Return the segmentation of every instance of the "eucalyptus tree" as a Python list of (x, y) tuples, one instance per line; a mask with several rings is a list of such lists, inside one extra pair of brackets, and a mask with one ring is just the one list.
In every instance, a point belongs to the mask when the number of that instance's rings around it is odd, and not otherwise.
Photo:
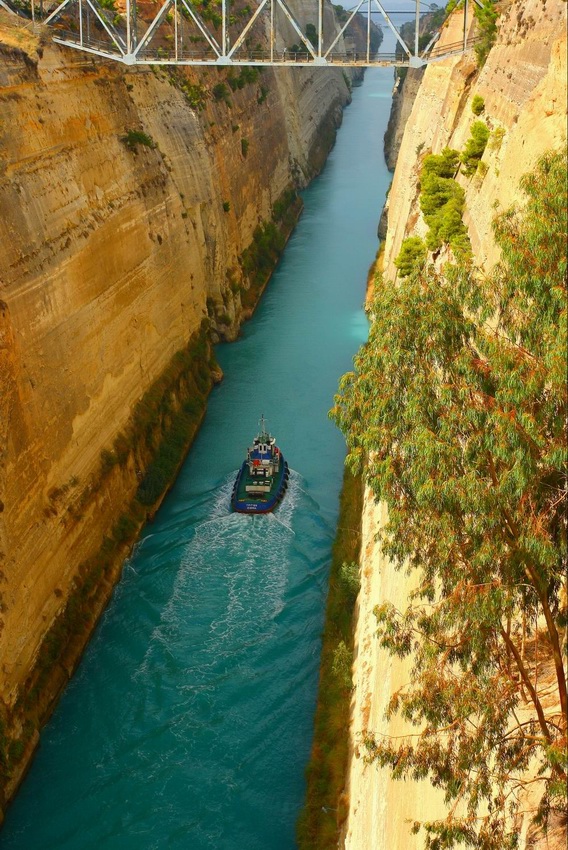
[[(376, 281), (369, 340), (356, 355), (354, 371), (344, 376), (331, 414), (347, 437), (349, 466), (363, 474), (375, 497), (388, 505), (388, 522), (381, 532), (382, 548), (398, 567), (416, 572), (416, 588), (402, 612), (386, 601), (376, 609), (379, 642), (394, 655), (412, 658), (411, 684), (393, 695), (388, 713), (400, 712), (417, 729), (403, 740), (366, 734), (367, 758), (391, 767), (394, 778), (427, 777), (446, 794), (447, 818), (414, 826), (425, 830), (426, 847), (437, 849), (463, 846), (499, 850), (516, 847), (523, 788), (531, 781), (541, 791), (538, 815), (544, 822), (551, 808), (565, 806), (567, 697), (565, 672), (567, 495), (566, 484), (566, 164), (563, 156), (549, 153), (521, 183), (526, 199), (522, 209), (500, 215), (493, 227), (503, 258), (491, 275), (482, 276), (470, 266), (446, 268), (443, 275), (427, 266), (394, 284)], [(552, 694), (539, 685), (548, 664)]]

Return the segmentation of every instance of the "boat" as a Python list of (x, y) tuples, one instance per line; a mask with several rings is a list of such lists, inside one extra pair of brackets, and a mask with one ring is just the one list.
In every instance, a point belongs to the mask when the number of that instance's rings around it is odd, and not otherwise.
[(231, 499), (231, 506), (233, 511), (250, 514), (267, 513), (273, 511), (284, 497), (288, 485), (289, 475), (289, 467), (274, 439), (268, 431), (264, 417), (262, 415), (259, 424), (259, 432), (248, 449), (246, 458), (241, 465), (234, 484)]

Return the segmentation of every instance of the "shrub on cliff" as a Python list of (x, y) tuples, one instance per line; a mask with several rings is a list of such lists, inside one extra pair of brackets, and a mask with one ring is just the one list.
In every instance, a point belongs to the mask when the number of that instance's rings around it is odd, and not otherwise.
[(155, 456), (149, 465), (137, 490), (136, 497), (143, 506), (152, 506), (163, 493), (168, 485), (173, 479), (177, 469), (187, 449), (189, 439), (196, 430), (198, 417), (185, 407), (171, 415)]
[(267, 221), (255, 228), (251, 245), (244, 251), (241, 257), (241, 263), (243, 271), (252, 281), (258, 283), (263, 282), (272, 270), (285, 245), (285, 238), (274, 221)]
[(305, 32), (306, 38), (309, 40), (313, 47), (317, 49), (318, 45), (318, 33), (316, 28), (313, 23), (309, 23), (306, 25)]
[(421, 175), (421, 180), (431, 176), (437, 176), (443, 178), (455, 178), (459, 165), (459, 151), (445, 147), (440, 154), (431, 154), (426, 156), (422, 164)]
[[(272, 217), (275, 222), (282, 222), (286, 220), (297, 200), (298, 196), (297, 191), (293, 188), (288, 188), (282, 192), (278, 199), (274, 202), (272, 210)], [(293, 219), (291, 218), (288, 224), (291, 225)]]
[(426, 259), (427, 253), (427, 249), (423, 240), (418, 237), (409, 237), (403, 241), (400, 251), (394, 263), (399, 272), (400, 277), (407, 277), (422, 268)]
[(121, 137), (121, 141), (132, 151), (136, 152), (138, 145), (141, 145), (153, 149), (157, 147), (155, 141), (147, 134), (142, 131), (130, 129)]
[(227, 75), (227, 81), (233, 92), (238, 89), (242, 89), (245, 85), (255, 83), (258, 79), (260, 75), (260, 69), (253, 66), (244, 66), (236, 76), (232, 68)]
[[(567, 469), (565, 424), (568, 408), (566, 377), (566, 161), (562, 154), (544, 156), (535, 172), (521, 180), (528, 199), (522, 213), (510, 210), (493, 225), (503, 262), (488, 278), (476, 279), (468, 266), (450, 270), (445, 279), (429, 270), (392, 286), (377, 282), (369, 341), (356, 356), (355, 371), (343, 377), (332, 415), (347, 437), (349, 467), (363, 472), (375, 497), (388, 505), (388, 523), (382, 531), (383, 551), (400, 568), (417, 571), (416, 589), (402, 612), (385, 601), (376, 611), (380, 644), (392, 654), (413, 659), (409, 684), (392, 696), (388, 714), (400, 713), (417, 728), (404, 740), (368, 736), (365, 743), (369, 759), (391, 768), (396, 779), (427, 777), (444, 791), (449, 817), (414, 826), (426, 830), (426, 847), (442, 849), (464, 846), (486, 850), (511, 850), (518, 845), (517, 814), (525, 781), (542, 792), (540, 814), (545, 820), (550, 807), (565, 807), (567, 702), (563, 654), (566, 626)], [(541, 686), (544, 664), (550, 664), (551, 680)]]
[(476, 172), (488, 142), (490, 134), (488, 126), (482, 121), (475, 121), (471, 128), (471, 135), (467, 142), (463, 151), (459, 157), (464, 166), (464, 171), (466, 175), (471, 176)]
[(471, 109), (474, 115), (478, 116), (485, 110), (485, 105), (484, 98), (478, 94), (477, 94), (472, 98)]
[(212, 92), (214, 99), (219, 102), (224, 101), (230, 108), (231, 104), (229, 93), (229, 90), (224, 82), (219, 82), (213, 87)]
[(454, 179), (459, 163), (459, 155), (457, 151), (445, 148), (440, 155), (427, 155), (423, 162), (420, 177), (420, 207), (429, 228), (426, 238), (426, 244), (429, 250), (434, 251), (439, 250), (443, 243), (451, 245), (454, 250), (463, 250), (468, 248), (468, 239), (466, 230), (462, 220), (465, 198), (464, 190)]

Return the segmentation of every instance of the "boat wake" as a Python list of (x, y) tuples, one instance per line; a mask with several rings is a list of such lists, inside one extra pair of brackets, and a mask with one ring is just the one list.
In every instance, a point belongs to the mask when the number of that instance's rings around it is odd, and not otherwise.
[(160, 547), (162, 569), (170, 568), (170, 576), (174, 576), (136, 676), (155, 678), (155, 671), (176, 670), (175, 682), (169, 685), (182, 693), (191, 684), (192, 693), (213, 688), (227, 675), (227, 666), (248, 666), (251, 647), (259, 648), (273, 638), (276, 629), (281, 628), (281, 616), (288, 618), (303, 593), (323, 591), (327, 574), (330, 532), (315, 502), (306, 492), (306, 483), (299, 473), (291, 470), (288, 489), (282, 502), (273, 513), (246, 515), (230, 511), (230, 497), (235, 475), (227, 475), (210, 495), (207, 517), (184, 528), (184, 540), (171, 541), (169, 553)]

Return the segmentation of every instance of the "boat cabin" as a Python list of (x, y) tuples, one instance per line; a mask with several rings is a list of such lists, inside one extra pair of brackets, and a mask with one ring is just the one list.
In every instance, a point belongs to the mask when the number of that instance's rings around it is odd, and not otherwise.
[(247, 482), (246, 492), (269, 492), (272, 485), (274, 475), (278, 472), (280, 465), (280, 452), (275, 443), (275, 439), (266, 430), (264, 424), (264, 418), (262, 416), (260, 433), (254, 438), (252, 446), (248, 449), (247, 456), (248, 471), (251, 481)]

